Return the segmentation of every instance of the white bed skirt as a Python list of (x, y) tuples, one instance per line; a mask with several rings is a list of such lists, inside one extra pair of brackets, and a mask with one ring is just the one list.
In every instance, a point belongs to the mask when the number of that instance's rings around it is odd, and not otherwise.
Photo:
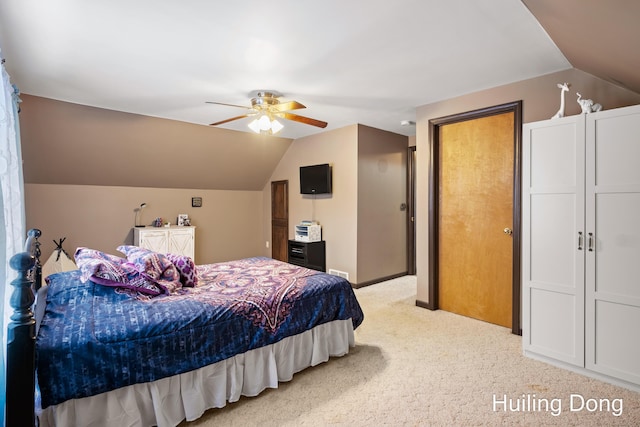
[(45, 409), (39, 414), (40, 426), (115, 427), (151, 426), (174, 427), (184, 420), (192, 421), (202, 416), (207, 409), (224, 407), (227, 402), (235, 402), (242, 396), (256, 396), (267, 388), (278, 388), (278, 382), (290, 381), (296, 372), (348, 353), (350, 347), (355, 345), (352, 320), (337, 320), (320, 325), (309, 331), (284, 339), (277, 343), (250, 351), (196, 370), (148, 383), (136, 384), (87, 398), (73, 399)]

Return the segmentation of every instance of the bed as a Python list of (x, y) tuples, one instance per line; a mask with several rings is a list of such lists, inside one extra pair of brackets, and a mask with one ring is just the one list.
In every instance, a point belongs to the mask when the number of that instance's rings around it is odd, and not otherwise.
[[(117, 248), (127, 256), (121, 258), (80, 247), (75, 255), (79, 270), (50, 275), (43, 287), (37, 290), (36, 322), (22, 321), (22, 326), (36, 331), (34, 350), (38, 387), (31, 387), (37, 397), (35, 409), (40, 426), (66, 425), (119, 426), (125, 425), (174, 426), (185, 420), (195, 420), (208, 409), (221, 407), (244, 396), (254, 396), (267, 388), (277, 388), (278, 382), (291, 380), (296, 372), (346, 354), (354, 343), (354, 330), (363, 322), (363, 314), (349, 282), (339, 277), (263, 257), (257, 257), (216, 264), (179, 266), (182, 260), (170, 259), (176, 270), (167, 274), (158, 257), (168, 266), (166, 257), (132, 246)], [(24, 307), (12, 304), (25, 320), (28, 316), (29, 284), (15, 286)], [(100, 258), (128, 265), (124, 280), (103, 264)], [(30, 270), (23, 278), (37, 282), (34, 266), (25, 260), (18, 269)], [(15, 400), (7, 398), (7, 422), (11, 421)], [(16, 366), (9, 353), (8, 367)], [(8, 377), (8, 397), (13, 383)], [(29, 344), (20, 351), (31, 351)], [(26, 246), (38, 247), (32, 242)]]

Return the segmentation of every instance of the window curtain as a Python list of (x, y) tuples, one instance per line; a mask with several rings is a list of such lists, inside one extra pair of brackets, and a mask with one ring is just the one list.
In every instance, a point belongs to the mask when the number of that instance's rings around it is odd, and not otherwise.
[[(4, 65), (4, 59), (1, 60), (0, 128), (0, 218), (4, 224), (4, 230), (1, 235), (0, 248), (0, 318), (2, 322), (0, 333), (2, 340), (2, 351), (0, 351), (0, 403), (1, 407), (0, 416), (0, 427), (5, 425), (7, 327), (12, 310), (9, 301), (13, 288), (9, 283), (17, 277), (17, 273), (10, 268), (9, 260), (12, 255), (22, 250), (26, 232), (24, 202), (24, 191), (18, 113), (19, 95), (17, 88), (10, 83), (10, 79)], [(0, 59), (3, 53), (0, 49)]]

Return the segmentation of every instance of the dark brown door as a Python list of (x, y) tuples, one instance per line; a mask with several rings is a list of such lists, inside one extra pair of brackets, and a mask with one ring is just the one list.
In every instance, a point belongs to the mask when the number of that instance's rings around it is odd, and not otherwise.
[(519, 333), (520, 294), (519, 289), (519, 185), (520, 103), (485, 110), (440, 123), (432, 129), (435, 139), (433, 166), (435, 171), (431, 199), (435, 220), (432, 237), (435, 241), (435, 258), (430, 263), (436, 271), (437, 303), (438, 308), (511, 328), (514, 333)]
[(272, 248), (272, 258), (282, 261), (287, 261), (288, 257), (287, 253), (288, 249), (288, 180), (271, 182), (271, 214), (272, 219), (271, 224)]
[(416, 234), (415, 211), (416, 205), (415, 201), (416, 175), (416, 147), (413, 146), (408, 148), (407, 167), (407, 198), (408, 202), (407, 215), (407, 268), (409, 275), (416, 275)]

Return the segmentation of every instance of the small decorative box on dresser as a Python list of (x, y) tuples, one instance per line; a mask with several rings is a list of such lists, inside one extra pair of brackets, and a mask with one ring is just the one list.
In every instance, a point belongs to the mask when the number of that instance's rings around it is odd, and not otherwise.
[(188, 256), (195, 261), (195, 226), (173, 226), (171, 227), (154, 227), (134, 228), (134, 245), (142, 247), (160, 253), (170, 253)]
[(309, 242), (305, 242), (293, 240), (288, 240), (288, 261), (289, 263), (324, 272), (326, 270), (325, 257), (325, 241)]

